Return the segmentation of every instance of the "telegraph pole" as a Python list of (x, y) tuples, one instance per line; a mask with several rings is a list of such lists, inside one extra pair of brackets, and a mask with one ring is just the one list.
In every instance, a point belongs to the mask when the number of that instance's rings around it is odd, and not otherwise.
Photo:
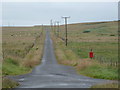
[(54, 23), (54, 30), (56, 36), (56, 20)]
[(58, 28), (57, 27), (58, 36), (59, 38), (59, 21), (57, 21), (57, 26)]
[(51, 24), (51, 30), (53, 30), (53, 25), (52, 18), (50, 22)]
[(67, 45), (67, 40), (68, 42), (67, 35), (67, 19), (71, 17), (61, 17), (65, 19), (65, 24), (66, 36), (66, 47)]
[(44, 27), (43, 23), (42, 26), (42, 32), (43, 34)]

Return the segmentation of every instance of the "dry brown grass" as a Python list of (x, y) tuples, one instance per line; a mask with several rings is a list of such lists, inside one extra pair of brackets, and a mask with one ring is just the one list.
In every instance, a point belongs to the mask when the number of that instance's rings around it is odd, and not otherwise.
[[(58, 61), (60, 64), (66, 64), (66, 65), (70, 64), (71, 65), (72, 64), (73, 66), (73, 62), (75, 62), (78, 58), (76, 54), (75, 56), (75, 53), (71, 50), (66, 47), (63, 43), (64, 43), (60, 38), (56, 38), (51, 32), (51, 34), (53, 41), (55, 49), (55, 53)], [(62, 42), (62, 43), (61, 44), (61, 42)], [(61, 50), (61, 48), (62, 48), (62, 49)]]
[(117, 82), (112, 82), (114, 83), (110, 83), (98, 84), (91, 87), (92, 88), (112, 88), (110, 89), (114, 88), (115, 90), (119, 90), (119, 83)]
[[(42, 28), (40, 27), (3, 27), (2, 40), (3, 40), (2, 45), (3, 45), (2, 50), (3, 48), (3, 55), (4, 59), (3, 68), (4, 66), (3, 71), (4, 75), (16, 75), (21, 74), (30, 73), (33, 67), (40, 63), (42, 57), (43, 48), (45, 36), (45, 32), (43, 31), (42, 35), (41, 33), (42, 32)], [(13, 81), (5, 78), (3, 78), (3, 87), (8, 88), (15, 87), (16, 85), (17, 84)], [(16, 64), (15, 64), (11, 62), (16, 62)], [(16, 68), (11, 68), (14, 67)], [(41, 37), (37, 37), (39, 36)]]
[[(118, 42), (118, 22), (107, 22), (105, 23), (98, 23), (100, 24), (94, 23), (86, 23), (70, 24), (68, 26), (68, 39), (71, 43), (71, 41), (74, 42)], [(61, 37), (65, 37), (65, 28), (64, 26), (60, 26), (60, 33)], [(86, 30), (90, 30), (92, 32), (88, 33), (84, 33), (82, 32)], [(114, 36), (110, 36), (111, 34), (116, 35)]]
[[(43, 51), (42, 49), (43, 49), (43, 45), (44, 45), (44, 39), (45, 39), (45, 32), (44, 32), (41, 34), (42, 31), (42, 28), (41, 27), (3, 27), (3, 33), (2, 34), (3, 34), (2, 40), (3, 39), (3, 54), (4, 56), (3, 57), (4, 57), (4, 63), (6, 59), (11, 58), (11, 59), (16, 60), (18, 61), (18, 63), (19, 63), (20, 67), (24, 67), (24, 66), (28, 68), (28, 67), (31, 68), (31, 67), (34, 67), (36, 65), (40, 63), (41, 57), (42, 56), (42, 51)], [(40, 36), (40, 34), (42, 35)], [(38, 37), (39, 35), (40, 37)]]
[[(30, 48), (28, 47), (30, 46), (34, 43), (35, 39), (35, 37), (39, 34), (35, 34), (35, 33), (39, 33), (41, 32), (37, 30), (39, 29), (32, 27), (3, 27), (3, 38), (2, 36), (3, 42), (3, 46), (4, 58), (9, 57), (7, 56), (12, 56), (18, 58), (18, 57), (20, 58), (25, 56), (25, 52), (26, 53), (28, 52), (24, 49)], [(17, 53), (18, 53), (18, 55), (14, 55)]]
[[(22, 65), (26, 66), (27, 67), (33, 67), (38, 64), (40, 63), (43, 50), (43, 47), (44, 43), (43, 45), (44, 40), (44, 36), (41, 40), (39, 38), (37, 41), (37, 45), (35, 45), (32, 49), (34, 50), (32, 50), (27, 54), (22, 63)], [(42, 45), (41, 43), (42, 41)]]
[(93, 65), (99, 65), (99, 63), (94, 59), (87, 58), (85, 59), (80, 59), (75, 62), (77, 63), (75, 67), (78, 71), (83, 70), (88, 67), (89, 67)]

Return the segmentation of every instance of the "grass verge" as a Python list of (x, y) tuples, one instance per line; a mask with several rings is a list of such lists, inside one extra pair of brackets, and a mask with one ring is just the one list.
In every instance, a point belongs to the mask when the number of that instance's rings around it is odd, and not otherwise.
[(24, 74), (29, 73), (31, 72), (33, 67), (39, 64), (40, 64), (41, 60), (42, 52), (43, 52), (43, 48), (45, 36), (45, 32), (43, 31), (41, 31), (40, 27), (30, 27), (26, 28), (22, 27), (6, 27), (4, 28), (3, 29), (3, 56), (4, 58), (2, 67), (3, 77), (3, 88), (12, 88), (18, 85), (20, 85), (16, 83), (16, 82), (8, 78), (6, 78), (6, 76), (11, 75), (20, 75)]
[(100, 64), (97, 60), (93, 59), (94, 60), (89, 59), (88, 56), (87, 56), (83, 58), (79, 58), (81, 57), (77, 55), (79, 54), (75, 54), (77, 53), (69, 46), (70, 44), (66, 47), (64, 41), (63, 41), (59, 38), (55, 37), (57, 36), (52, 35), (53, 43), (54, 41), (55, 52), (58, 62), (61, 64), (73, 66), (77, 71), (80, 74), (91, 77), (96, 78), (107, 79), (114, 80), (118, 80), (118, 69), (117, 67), (113, 67)]
[(3, 68), (2, 69), (3, 75), (18, 75), (27, 73), (31, 71), (31, 68), (20, 66), (19, 62), (16, 60), (14, 60), (10, 58), (9, 58), (4, 61), (6, 62), (3, 62)]
[[(13, 88), (19, 85), (19, 83), (10, 79), (6, 78), (3, 78), (2, 82), (3, 80), (2, 87), (3, 88), (5, 89), (3, 90), (8, 90), (9, 88)], [(5, 83), (4, 84), (4, 82), (5, 82)]]
[(118, 83), (109, 83), (105, 84), (100, 84), (92, 86), (91, 88), (118, 88), (119, 84), (118, 86)]

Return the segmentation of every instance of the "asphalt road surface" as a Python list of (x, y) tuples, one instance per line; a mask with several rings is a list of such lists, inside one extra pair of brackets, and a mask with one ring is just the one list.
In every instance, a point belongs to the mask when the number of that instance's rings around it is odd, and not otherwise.
[(42, 62), (40, 65), (36, 66), (30, 74), (22, 75), (14, 77), (14, 79), (18, 81), (21, 85), (18, 87), (16, 88), (89, 88), (93, 85), (100, 83), (104, 83), (109, 82), (109, 80), (97, 79), (95, 79), (88, 77), (80, 75), (77, 74), (73, 67), (61, 65), (57, 63), (56, 57), (55, 57), (53, 45), (52, 41), (50, 37), (50, 33), (48, 29), (46, 32), (46, 37), (45, 42), (43, 55)]

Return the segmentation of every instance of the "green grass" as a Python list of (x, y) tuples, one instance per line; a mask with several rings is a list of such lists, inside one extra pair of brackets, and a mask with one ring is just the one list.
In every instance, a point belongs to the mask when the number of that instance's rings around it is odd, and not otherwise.
[[(68, 45), (66, 48), (65, 43), (65, 42), (55, 36), (53, 32), (51, 32), (51, 36), (53, 36), (53, 38), (55, 49), (55, 53), (59, 63), (61, 64), (74, 66), (80, 74), (81, 74), (92, 77), (97, 78), (107, 79), (116, 80), (118, 79), (118, 67), (115, 66), (117, 61), (118, 61), (118, 22), (103, 22), (99, 23), (85, 23), (79, 24), (81, 23), (75, 24), (69, 24), (68, 27)], [(60, 37), (64, 38), (65, 40), (65, 30), (63, 25), (61, 26), (60, 27)], [(89, 59), (89, 53), (92, 48), (95, 56), (93, 60)], [(83, 33), (86, 31), (87, 31), (87, 33)]]
[(32, 69), (30, 68), (24, 67), (19, 65), (18, 61), (16, 60), (14, 60), (10, 58), (9, 58), (4, 61), (6, 62), (3, 62), (3, 68), (2, 69), (3, 75), (17, 75), (24, 74), (30, 71)]
[(2, 88), (5, 90), (9, 90), (7, 89), (13, 88), (19, 85), (19, 83), (10, 79), (6, 78), (3, 78), (3, 82), (4, 82), (6, 83), (2, 83)]
[(81, 70), (79, 70), (80, 75), (81, 74), (95, 78), (108, 79), (113, 80), (117, 80), (118, 78), (118, 69), (116, 68), (106, 67), (102, 65), (92, 65), (90, 66), (85, 68)]
[(114, 59), (116, 62), (118, 59), (118, 46), (117, 48), (118, 44), (116, 41), (116, 43), (108, 42), (70, 42), (68, 45), (69, 48), (81, 58), (88, 58), (88, 54), (89, 54), (91, 48), (92, 48), (95, 55), (101, 57), (108, 58), (108, 61), (110, 59)]
[[(86, 66), (85, 67), (81, 69), (80, 63), (82, 62), (80, 61), (88, 60), (86, 61), (90, 60), (86, 58), (88, 58), (89, 48), (85, 48), (91, 44), (95, 45), (96, 46), (98, 47), (96, 49), (100, 51), (98, 52), (94, 52), (98, 55), (105, 57), (107, 56), (111, 58), (116, 58), (116, 60), (113, 61), (117, 61), (117, 57), (118, 56), (115, 56), (117, 53), (115, 49), (113, 48), (109, 48), (114, 44), (106, 43), (95, 43), (97, 44), (93, 43), (86, 42), (84, 43), (69, 43), (68, 47), (65, 46), (64, 43), (59, 41), (59, 42), (56, 43), (55, 48), (57, 59), (60, 64), (69, 65), (73, 66), (77, 69), (78, 73), (83, 75), (95, 78), (107, 79), (114, 80), (118, 80), (118, 69), (117, 67), (105, 66), (101, 64), (98, 63), (95, 59), (89, 62), (93, 63), (90, 66), (89, 63), (87, 63), (88, 65), (89, 66), (85, 65), (82, 66)], [(107, 59), (108, 63), (110, 61), (109, 58)], [(100, 47), (103, 47), (103, 49), (100, 49)], [(112, 51), (111, 53), (107, 53), (111, 51)], [(80, 47), (82, 48), (77, 49), (79, 48), (78, 47)], [(106, 44), (107, 46), (103, 45)], [(117, 45), (116, 42), (115, 45)], [(80, 46), (85, 46), (83, 47)], [(55, 42), (54, 43), (55, 45)], [(105, 49), (107, 50), (104, 50)], [(113, 57), (112, 56), (113, 54)]]

